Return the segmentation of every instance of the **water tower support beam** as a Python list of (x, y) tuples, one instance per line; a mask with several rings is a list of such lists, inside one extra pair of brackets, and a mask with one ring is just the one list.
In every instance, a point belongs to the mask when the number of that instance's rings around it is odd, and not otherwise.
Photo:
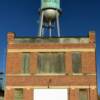
[(39, 34), (38, 34), (40, 38), (43, 34), (42, 30), (43, 28), (43, 21), (44, 11), (43, 13), (42, 11), (41, 15), (40, 19), (41, 17), (40, 21)]
[(60, 26), (59, 19), (59, 15), (57, 11), (56, 19), (57, 25), (58, 37), (60, 37)]
[(51, 38), (52, 34), (52, 28), (51, 30), (52, 26), (51, 21), (49, 23), (49, 35)]
[(41, 35), (43, 38), (44, 34), (44, 27), (42, 27), (42, 31)]

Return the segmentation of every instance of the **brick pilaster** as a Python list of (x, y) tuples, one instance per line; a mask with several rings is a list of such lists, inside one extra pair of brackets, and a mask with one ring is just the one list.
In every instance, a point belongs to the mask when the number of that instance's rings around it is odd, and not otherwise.
[(8, 32), (7, 36), (8, 40), (8, 44), (13, 43), (14, 43), (15, 33), (13, 32)]

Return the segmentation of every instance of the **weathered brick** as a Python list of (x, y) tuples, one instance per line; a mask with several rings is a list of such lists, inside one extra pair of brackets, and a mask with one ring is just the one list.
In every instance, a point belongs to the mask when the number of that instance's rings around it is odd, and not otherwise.
[[(26, 76), (26, 75), (21, 76), (20, 74), (22, 74), (22, 53), (24, 52), (7, 52), (7, 53), (6, 61), (7, 59), (6, 67), (6, 87), (11, 86), (9, 87), (14, 87), (14, 86), (18, 87), (19, 86), (26, 87), (28, 88), (24, 88), (24, 100), (27, 100), (27, 96), (29, 100), (33, 100), (34, 96), (33, 95), (33, 88), (29, 88), (29, 86), (33, 87), (38, 86), (44, 86), (48, 87), (48, 83), (50, 87), (51, 86), (70, 86), (68, 87), (73, 86), (96, 86), (97, 84), (96, 75), (96, 58), (95, 51), (90, 52), (88, 51), (82, 52), (81, 50), (82, 66), (82, 71), (83, 75), (73, 75), (72, 64), (72, 51), (68, 52), (66, 50), (65, 55), (65, 75), (49, 75), (45, 76), (37, 75), (37, 71), (38, 63), (37, 59), (38, 55), (38, 52), (30, 52), (30, 65), (29, 69), (30, 75)], [(70, 44), (48, 43), (44, 44), (40, 43), (20, 43), (14, 43), (15, 36), (14, 33), (10, 33), (12, 32), (8, 33), (8, 46), (7, 51), (10, 49), (16, 49), (14, 50), (20, 49), (18, 50), (25, 49), (30, 49), (34, 50), (39, 49), (95, 49), (95, 34), (92, 32), (89, 33), (89, 43), (87, 44), (77, 43), (79, 44)], [(73, 88), (69, 88), (69, 100), (78, 100), (78, 95), (79, 89), (77, 88), (71, 89)], [(88, 89), (88, 94), (89, 100), (97, 100), (97, 90), (95, 89), (90, 89), (92, 88)], [(13, 89), (7, 90), (9, 89), (6, 89), (5, 98), (5, 100), (14, 100), (14, 91)], [(86, 75), (88, 74), (95, 74), (93, 75)], [(13, 76), (8, 76), (11, 75)], [(19, 76), (14, 76), (17, 75)]]

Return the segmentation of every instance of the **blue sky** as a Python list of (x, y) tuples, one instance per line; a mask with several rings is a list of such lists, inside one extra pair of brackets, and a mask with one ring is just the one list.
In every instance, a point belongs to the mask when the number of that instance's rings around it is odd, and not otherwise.
[[(38, 11), (40, 7), (40, 0), (0, 0), (0, 69), (1, 71), (5, 71), (5, 66), (6, 48), (6, 43), (7, 39), (6, 38), (7, 32), (11, 31), (16, 33), (17, 36), (36, 36), (38, 32), (38, 28), (39, 24), (38, 22), (39, 20), (39, 16)], [(87, 35), (89, 31), (96, 31), (96, 42), (97, 66), (99, 91), (100, 94), (100, 77), (99, 79), (100, 73), (100, 52), (100, 44), (99, 46), (100, 38), (100, 0), (61, 0), (61, 7), (63, 12), (62, 13), (60, 20), (61, 28), (61, 32), (62, 36), (73, 36), (77, 35), (81, 36), (85, 36)]]

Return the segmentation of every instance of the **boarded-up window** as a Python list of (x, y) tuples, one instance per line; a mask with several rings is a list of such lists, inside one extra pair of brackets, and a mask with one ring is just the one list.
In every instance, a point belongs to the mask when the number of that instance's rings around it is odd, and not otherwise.
[(22, 72), (25, 73), (29, 73), (30, 60), (30, 53), (23, 53), (23, 57), (22, 66)]
[(80, 52), (73, 52), (72, 55), (72, 68), (74, 73), (81, 73), (81, 56)]
[(23, 100), (23, 89), (15, 89), (14, 94), (14, 100)]
[(38, 56), (38, 72), (41, 73), (64, 73), (65, 65), (64, 57), (64, 53), (39, 53)]
[[(34, 89), (34, 90), (33, 94), (34, 92), (33, 100), (69, 100), (68, 97), (68, 89)], [(73, 100), (74, 100), (74, 99), (73, 98)]]
[(88, 93), (87, 89), (80, 89), (79, 92), (79, 100), (88, 100)]

